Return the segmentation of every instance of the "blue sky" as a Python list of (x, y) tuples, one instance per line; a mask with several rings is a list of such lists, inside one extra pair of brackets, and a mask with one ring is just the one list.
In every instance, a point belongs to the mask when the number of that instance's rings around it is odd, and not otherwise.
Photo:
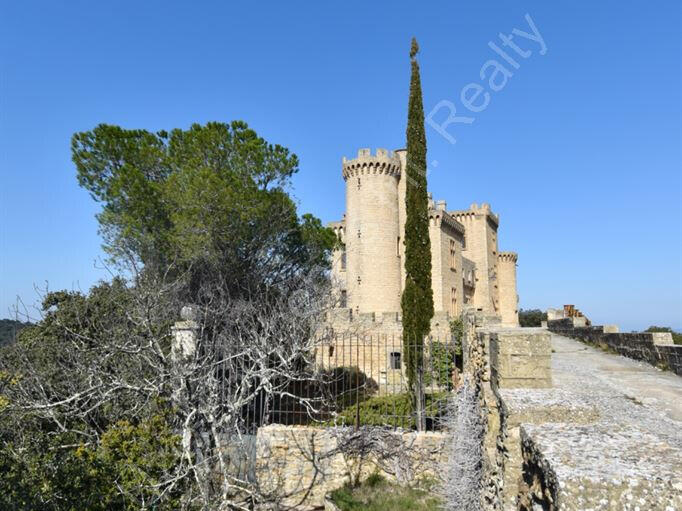
[[(193, 122), (245, 120), (265, 138), (290, 147), (302, 160), (293, 190), (303, 212), (312, 212), (325, 222), (340, 218), (344, 208), (344, 184), (340, 174), (341, 156), (353, 156), (359, 147), (403, 147), (409, 74), (409, 37), (418, 37), (426, 113), (443, 100), (454, 103), (458, 115), (474, 117), (472, 124), (454, 123), (447, 128), (456, 145), (428, 126), (428, 162), (437, 161), (428, 178), (435, 199), (447, 199), (449, 208), (466, 208), (471, 202), (489, 202), (501, 218), (500, 249), (519, 251), (518, 280), (522, 308), (544, 308), (573, 302), (597, 323), (618, 323), (624, 331), (659, 324), (682, 328), (682, 3), (665, 1), (535, 2), (240, 2), (12, 2), (0, 1), (0, 317), (7, 317), (18, 296), (30, 305), (37, 297), (34, 287), (85, 289), (108, 274), (95, 262), (101, 254), (95, 214), (99, 208), (77, 184), (69, 148), (70, 135), (102, 123), (155, 130), (189, 126)], [(547, 48), (543, 56), (537, 42), (515, 34), (513, 41), (530, 57), (515, 56), (518, 66), (499, 91), (492, 91), (480, 68), (490, 59), (502, 60), (487, 44), (516, 29), (533, 34), (525, 15), (529, 15)], [(484, 88), (473, 107), (490, 97), (486, 109), (473, 113), (462, 106), (461, 90), (473, 82)], [(444, 122), (445, 108), (433, 120)]]

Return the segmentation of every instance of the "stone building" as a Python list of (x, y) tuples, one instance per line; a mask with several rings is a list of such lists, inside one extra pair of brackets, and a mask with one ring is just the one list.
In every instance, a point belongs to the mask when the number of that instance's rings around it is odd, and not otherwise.
[[(330, 224), (344, 245), (334, 254), (332, 272), (340, 297), (339, 309), (335, 313), (335, 321), (382, 322), (382, 332), (400, 332), (400, 302), (405, 280), (404, 253), (405, 200), (407, 181), (405, 177), (406, 150), (400, 149), (392, 152), (379, 148), (374, 155), (369, 149), (360, 149), (357, 158), (342, 160), (342, 175), (346, 185), (346, 212), (342, 220)], [(504, 326), (518, 326), (518, 300), (516, 288), (516, 253), (498, 251), (498, 236), (499, 216), (493, 213), (488, 204), (472, 204), (468, 210), (448, 210), (445, 201), (430, 200), (429, 209), (433, 296), (435, 313), (433, 326), (436, 331), (445, 331), (449, 318), (459, 317), (465, 308), (472, 308), (489, 315), (498, 316)]]

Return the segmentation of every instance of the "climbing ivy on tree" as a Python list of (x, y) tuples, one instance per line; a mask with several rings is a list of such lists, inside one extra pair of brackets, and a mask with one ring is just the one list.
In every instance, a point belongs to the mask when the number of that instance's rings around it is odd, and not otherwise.
[(413, 37), (410, 51), (411, 65), (411, 78), (408, 108), (407, 139), (407, 163), (404, 176), (407, 180), (406, 193), (405, 256), (406, 281), (401, 301), (403, 328), (403, 340), (408, 381), (417, 417), (418, 428), (423, 430), (423, 400), (422, 385), (423, 347), (424, 337), (430, 332), (430, 322), (434, 312), (431, 278), (431, 257), (428, 218), (428, 202), (426, 176), (426, 143), (423, 104), (419, 68), (416, 58), (418, 47), (417, 41)]

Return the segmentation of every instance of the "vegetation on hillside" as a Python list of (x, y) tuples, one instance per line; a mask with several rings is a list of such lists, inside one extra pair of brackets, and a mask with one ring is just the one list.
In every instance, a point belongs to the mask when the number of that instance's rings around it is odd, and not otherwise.
[[(336, 236), (311, 215), (300, 215), (288, 191), (291, 177), (298, 169), (298, 159), (285, 148), (267, 142), (241, 122), (194, 125), (187, 130), (152, 132), (103, 125), (73, 136), (72, 149), (80, 183), (103, 206), (98, 218), (105, 247), (121, 276), (95, 286), (87, 293), (57, 291), (44, 296), (41, 321), (19, 333), (16, 344), (0, 349), (0, 508), (18, 510), (225, 509), (240, 504), (244, 509), (267, 497), (233, 477), (226, 440), (240, 438), (247, 422), (260, 420), (264, 404), (286, 395), (291, 385), (309, 382), (308, 356), (316, 320), (327, 305), (327, 267)], [(188, 316), (198, 322), (196, 351), (173, 345), (170, 330), (184, 305)], [(311, 400), (298, 404), (306, 411), (317, 404)]]
[(682, 344), (682, 333), (676, 332), (669, 327), (650, 326), (645, 332), (667, 332), (672, 333), (673, 343), (678, 345)]
[(431, 282), (431, 259), (428, 217), (428, 202), (426, 172), (426, 142), (423, 105), (419, 67), (416, 57), (418, 50), (417, 40), (413, 38), (410, 51), (411, 67), (411, 77), (408, 107), (407, 138), (407, 161), (404, 178), (406, 182), (405, 264), (406, 273), (404, 290), (401, 299), (405, 365), (414, 407), (418, 417), (418, 429), (423, 429), (423, 411), (421, 371), (423, 363), (423, 343), (430, 330), (430, 322), (434, 312), (433, 296)]
[(547, 313), (537, 309), (520, 309), (518, 314), (519, 320), (519, 325), (522, 327), (540, 327), (542, 321), (547, 321)]
[(19, 332), (32, 324), (29, 322), (22, 322), (17, 320), (7, 319), (0, 319), (0, 347), (14, 343)]

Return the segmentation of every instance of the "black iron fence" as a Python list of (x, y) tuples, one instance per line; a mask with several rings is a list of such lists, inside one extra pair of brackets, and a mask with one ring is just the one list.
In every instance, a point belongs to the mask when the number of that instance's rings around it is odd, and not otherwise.
[[(289, 382), (271, 398), (260, 403), (261, 411), (252, 414), (251, 426), (271, 424), (332, 426), (330, 425), (357, 426), (369, 425), (399, 428), (435, 430), (440, 428), (440, 420), (444, 413), (447, 400), (457, 381), (461, 365), (461, 344), (450, 338), (428, 338), (422, 343), (404, 343), (400, 335), (339, 335), (319, 343), (307, 364), (310, 370), (308, 376)], [(423, 409), (421, 422), (417, 411)]]

